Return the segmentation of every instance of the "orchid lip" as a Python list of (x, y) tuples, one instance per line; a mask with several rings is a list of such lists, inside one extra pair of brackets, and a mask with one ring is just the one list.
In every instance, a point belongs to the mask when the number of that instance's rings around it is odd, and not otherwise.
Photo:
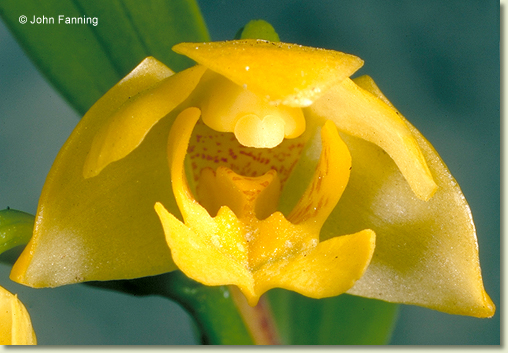
[(194, 198), (185, 178), (184, 161), (190, 136), (201, 114), (198, 108), (188, 108), (178, 116), (171, 130), (168, 145), (168, 156), (171, 170), (173, 191), (183, 218), (183, 223), (168, 212), (161, 203), (156, 203), (155, 208), (161, 220), (174, 261), (180, 269), (190, 277), (208, 285), (235, 284), (244, 293), (251, 305), (255, 305), (261, 294), (273, 287), (287, 288), (315, 298), (337, 295), (349, 289), (361, 276), (367, 267), (373, 254), (375, 235), (371, 230), (333, 238), (319, 244), (319, 232), (322, 225), (337, 202), (348, 180), (351, 160), (346, 146), (341, 140), (333, 123), (326, 123), (322, 131), (323, 151), (313, 180), (294, 209), (287, 218), (274, 209), (279, 195), (276, 171), (271, 171), (259, 177), (243, 177), (224, 167), (211, 171), (205, 171), (200, 181), (207, 184), (207, 194), (212, 195), (206, 204), (215, 203), (216, 214), (213, 218), (210, 212)]

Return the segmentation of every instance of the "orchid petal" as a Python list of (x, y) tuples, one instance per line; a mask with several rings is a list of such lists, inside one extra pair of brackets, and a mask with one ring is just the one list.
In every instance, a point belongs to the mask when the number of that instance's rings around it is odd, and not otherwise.
[(195, 88), (206, 68), (201, 66), (195, 66), (174, 75), (171, 71), (160, 63), (161, 67), (149, 67), (150, 71), (161, 72), (162, 80), (132, 96), (124, 103), (110, 116), (103, 116), (104, 121), (102, 126), (95, 136), (89, 153), (85, 161), (84, 172), (85, 178), (96, 176), (109, 164), (123, 158), (134, 150), (143, 140), (150, 129), (160, 120), (186, 99)]
[(427, 200), (431, 198), (436, 189), (436, 185), (426, 164), (424, 156), (406, 124), (397, 112), (376, 96), (357, 85), (351, 79), (347, 78), (332, 87), (308, 109), (313, 115), (322, 119), (330, 119), (334, 121), (339, 130), (374, 143), (383, 149), (392, 157), (416, 195), (423, 200)]

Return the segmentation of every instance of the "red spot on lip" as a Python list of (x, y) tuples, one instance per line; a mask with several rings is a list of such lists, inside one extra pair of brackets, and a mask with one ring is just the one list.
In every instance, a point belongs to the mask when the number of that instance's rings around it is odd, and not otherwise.
[(289, 176), (297, 162), (305, 143), (303, 137), (290, 140), (285, 140), (278, 146), (272, 149), (259, 149), (246, 147), (238, 143), (233, 133), (226, 133), (218, 132), (209, 128), (200, 120), (195, 128), (188, 147), (188, 157), (191, 161), (192, 169), (194, 180), (199, 180), (199, 176), (203, 168), (209, 167), (214, 170), (221, 165), (228, 167), (236, 173), (245, 176), (253, 177), (262, 175), (271, 169), (276, 170), (280, 178), (282, 185)]

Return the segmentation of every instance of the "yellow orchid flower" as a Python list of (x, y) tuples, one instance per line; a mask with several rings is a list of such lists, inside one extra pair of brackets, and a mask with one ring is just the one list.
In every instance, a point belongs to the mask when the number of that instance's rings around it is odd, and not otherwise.
[(34, 345), (37, 343), (35, 333), (32, 326), (29, 314), (24, 306), (18, 298), (2, 287), (0, 285), (0, 345)]
[(385, 98), (370, 77), (348, 78), (364, 64), (358, 57), (334, 51), (261, 40), (245, 39), (225, 42), (181, 43), (172, 49), (197, 61), (197, 65), (176, 74), (152, 57), (145, 60), (98, 101), (82, 119), (59, 154), (49, 174), (41, 196), (34, 235), (11, 271), (12, 280), (35, 287), (54, 286), (93, 280), (125, 279), (158, 274), (178, 268), (190, 277), (207, 285), (233, 284), (239, 287), (252, 306), (266, 290), (279, 286), (317, 299), (347, 293), (396, 302), (420, 305), (455, 314), (488, 317), (494, 315), (495, 307), (483, 288), (474, 226), (470, 210), (460, 189), (431, 145)]

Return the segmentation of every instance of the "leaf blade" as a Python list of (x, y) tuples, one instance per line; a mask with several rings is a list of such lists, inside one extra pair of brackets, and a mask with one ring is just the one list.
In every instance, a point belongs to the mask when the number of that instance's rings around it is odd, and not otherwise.
[(398, 313), (398, 305), (381, 301), (358, 297), (345, 294), (336, 297), (321, 299), (313, 299), (302, 296), (296, 293), (279, 289), (275, 289), (267, 293), (275, 319), (279, 329), (279, 333), (285, 344), (298, 345), (378, 345), (387, 344), (391, 336)]
[[(138, 2), (130, 1), (89, 2), (81, 0), (67, 1), (50, 0), (42, 2), (26, 2), (20, 3), (15, 0), (5, 0), (0, 3), (0, 15), (25, 51), (39, 69), (72, 106), (82, 114), (111, 87), (130, 71), (143, 59), (148, 56), (154, 56), (174, 70), (181, 70), (191, 65), (193, 61), (173, 53), (170, 49), (172, 45), (182, 41), (207, 41), (209, 37), (204, 21), (194, 0)], [(65, 24), (67, 18), (74, 19), (98, 18), (98, 24)], [(53, 23), (40, 24), (29, 23), (37, 18)], [(28, 23), (22, 24), (18, 19), (23, 15), (28, 17)]]

